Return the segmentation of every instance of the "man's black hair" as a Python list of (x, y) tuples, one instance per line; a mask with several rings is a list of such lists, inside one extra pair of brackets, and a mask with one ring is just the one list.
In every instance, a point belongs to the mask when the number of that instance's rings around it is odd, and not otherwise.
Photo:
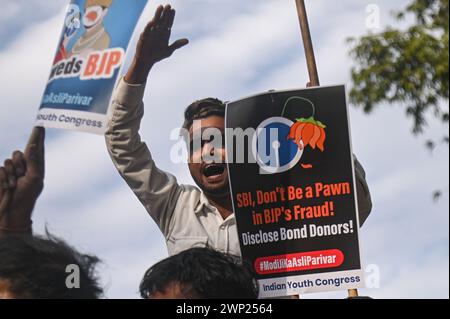
[[(36, 236), (8, 236), (0, 237), (0, 282), (4, 280), (14, 298), (25, 299), (96, 299), (101, 297), (103, 293), (96, 276), (95, 267), (100, 260), (96, 257), (79, 253), (63, 241), (51, 235), (47, 232), (46, 237)], [(79, 288), (68, 289), (66, 281), (71, 272), (66, 271), (68, 265), (76, 265), (79, 269)]]
[(214, 299), (257, 299), (259, 290), (257, 282), (254, 276), (251, 266), (236, 257), (229, 255), (207, 248), (192, 248), (170, 257), (156, 264), (146, 271), (140, 285), (140, 291), (141, 297), (147, 299), (157, 292), (162, 293), (172, 284), (180, 284), (182, 291), (187, 298)]
[(218, 99), (214, 98), (207, 98), (205, 99), (199, 100), (193, 103), (186, 108), (184, 116), (185, 120), (183, 126), (184, 129), (189, 130), (195, 120), (202, 119), (214, 115), (224, 117), (225, 115), (225, 103)]

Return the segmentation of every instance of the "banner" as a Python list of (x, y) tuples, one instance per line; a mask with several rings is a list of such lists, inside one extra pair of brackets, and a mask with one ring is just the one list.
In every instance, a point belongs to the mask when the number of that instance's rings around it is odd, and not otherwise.
[(325, 291), (359, 288), (363, 286), (363, 273), (360, 259), (356, 189), (345, 86), (335, 86), (289, 91), (273, 91), (227, 104), (226, 122), (227, 134), (227, 158), (234, 211), (236, 215), (239, 237), (243, 258), (252, 263), (260, 284), (261, 297), (266, 298)]
[(126, 51), (136, 25), (142, 12), (148, 0), (72, 0), (68, 7), (62, 32), (53, 64), (37, 117), (36, 124), (41, 126), (76, 130), (99, 134), (103, 134), (106, 128), (108, 112), (112, 94), (117, 82), (124, 60)]

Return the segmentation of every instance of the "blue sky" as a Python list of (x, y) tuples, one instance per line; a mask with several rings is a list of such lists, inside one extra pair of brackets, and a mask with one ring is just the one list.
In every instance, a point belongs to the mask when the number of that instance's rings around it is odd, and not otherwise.
[[(170, 130), (181, 125), (183, 108), (194, 100), (208, 96), (231, 100), (272, 89), (299, 88), (307, 83), (307, 74), (294, 0), (173, 0), (172, 4), (177, 10), (173, 38), (188, 37), (191, 44), (155, 67), (150, 76), (145, 97), (146, 113), (140, 131), (160, 167), (176, 175), (181, 183), (193, 183), (185, 165), (170, 163)], [(380, 288), (366, 289), (360, 292), (378, 298), (449, 298), (449, 254), (448, 145), (438, 147), (432, 154), (424, 149), (426, 137), (441, 137), (444, 128), (430, 118), (427, 136), (411, 136), (411, 122), (406, 119), (401, 106), (383, 106), (369, 116), (351, 106), (351, 123), (354, 151), (365, 167), (374, 205), (372, 214), (361, 230), (362, 254), (364, 265), (377, 265), (380, 271)], [(83, 251), (98, 255), (104, 262), (100, 269), (108, 298), (136, 298), (140, 279), (147, 268), (167, 256), (164, 239), (145, 210), (119, 176), (109, 158), (102, 137), (76, 132), (49, 130), (46, 145), (47, 174), (43, 193), (34, 212), (35, 231), (41, 234), (45, 227)], [(2, 107), (0, 118), (0, 159), (6, 158), (16, 149), (23, 148), (31, 129), (49, 73), (68, 1), (58, 0), (1, 0), (0, 58)], [(315, 0), (307, 2), (320, 79), (323, 85), (350, 83), (349, 71), (352, 64), (345, 38), (366, 33), (366, 6), (372, 2), (381, 8), (381, 25), (396, 25), (389, 12), (404, 6), (409, 1), (365, 0), (345, 0), (337, 2), (326, 0)], [(137, 28), (141, 30), (160, 1), (150, 1)], [(345, 292), (309, 295), (305, 298), (345, 298)], [(430, 195), (437, 187), (446, 191), (440, 202), (434, 203)], [(130, 48), (135, 48), (136, 36)], [(129, 50), (128, 60), (135, 50)]]

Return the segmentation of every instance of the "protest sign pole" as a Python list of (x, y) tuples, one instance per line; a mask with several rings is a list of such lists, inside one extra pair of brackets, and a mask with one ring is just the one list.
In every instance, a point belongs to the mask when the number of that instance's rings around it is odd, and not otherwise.
[[(306, 9), (305, 2), (304, 0), (295, 0), (296, 2), (297, 11), (301, 30), (302, 38), (304, 46), (307, 65), (309, 76), (309, 85), (313, 87), (314, 86), (318, 86), (320, 85), (317, 68), (312, 40), (309, 25)], [(358, 297), (358, 289), (348, 289), (348, 297)]]
[(307, 15), (305, 4), (304, 0), (296, 0), (297, 11), (299, 19), (304, 47), (308, 70), (309, 74), (310, 84), (312, 86), (320, 86), (314, 51), (311, 36)]

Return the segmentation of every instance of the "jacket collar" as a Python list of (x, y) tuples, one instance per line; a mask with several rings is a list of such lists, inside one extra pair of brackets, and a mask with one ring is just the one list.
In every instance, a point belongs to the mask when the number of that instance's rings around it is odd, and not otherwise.
[[(203, 192), (200, 192), (200, 195), (198, 205), (197, 205), (195, 210), (195, 214), (201, 214), (211, 212), (218, 213), (216, 214), (220, 215), (216, 207), (211, 204), (208, 199)], [(228, 217), (227, 220), (233, 220), (235, 219), (235, 215), (234, 213)]]

